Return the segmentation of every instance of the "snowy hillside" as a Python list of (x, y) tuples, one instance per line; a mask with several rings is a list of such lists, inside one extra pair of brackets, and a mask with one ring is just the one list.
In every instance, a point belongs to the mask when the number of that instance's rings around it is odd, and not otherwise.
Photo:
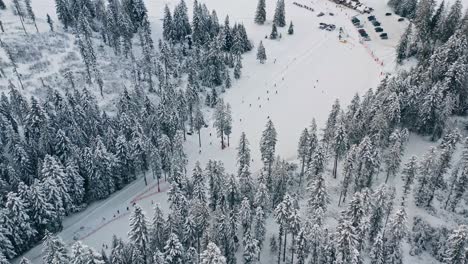
[[(50, 130), (36, 140), (40, 144), (65, 133), (71, 149), (69, 155), (77, 155), (77, 174), (90, 173), (90, 178), (83, 177), (88, 189), (99, 185), (96, 174), (117, 174), (130, 179), (101, 197), (82, 197), (79, 209), (65, 213), (59, 227), (50, 228), (69, 248), (77, 241), (108, 255), (114, 253), (113, 236), (122, 238), (133, 263), (138, 263), (134, 254), (144, 256), (144, 263), (172, 264), (170, 252), (159, 243), (151, 257), (139, 249), (150, 250), (148, 245), (142, 246), (126, 236), (134, 234), (141, 208), (151, 220), (157, 203), (167, 219), (164, 232), (150, 228), (150, 232), (171, 233), (165, 239), (174, 242), (177, 235), (186, 248), (180, 263), (189, 263), (189, 248), (225, 256), (230, 262), (235, 256), (238, 263), (248, 263), (248, 253), (257, 256), (257, 244), (249, 235), (258, 236), (259, 210), (267, 212), (259, 263), (272, 263), (283, 254), (282, 263), (296, 254), (295, 263), (329, 253), (341, 261), (322, 260), (315, 263), (372, 263), (405, 263), (438, 263), (447, 249), (445, 243), (451, 231), (466, 223), (466, 193), (446, 197), (465, 176), (466, 146), (462, 146), (464, 133), (464, 117), (457, 122), (447, 122), (450, 113), (463, 115), (463, 99), (441, 98), (448, 92), (440, 92), (432, 118), (447, 128), (435, 138), (438, 126), (427, 128), (415, 121), (413, 127), (406, 124), (413, 115), (413, 102), (429, 92), (407, 94), (419, 79), (397, 74), (405, 69), (428, 68), (417, 64), (424, 49), (407, 44), (403, 66), (396, 63), (409, 21), (401, 18), (383, 1), (363, 1), (375, 10), (368, 15), (327, 0), (285, 1), (286, 27), (278, 27), (278, 39), (270, 39), (277, 0), (266, 0), (266, 23), (255, 23), (257, 0), (215, 0), (197, 1), (217, 13), (221, 26), (228, 15), (230, 24), (242, 24), (254, 49), (238, 54), (223, 52), (223, 76), (230, 75), (242, 63), (241, 78), (233, 78), (230, 87), (224, 80), (214, 88), (205, 85), (197, 91), (196, 109), (182, 108), (179, 97), (188, 98), (193, 79), (190, 67), (211, 56), (220, 35), (211, 38), (208, 48), (195, 55), (189, 52), (192, 39), (166, 40), (168, 49), (157, 41), (164, 39), (165, 7), (178, 11), (180, 0), (145, 1), (151, 31), (139, 28), (132, 33), (133, 54), (126, 56), (102, 41), (99, 30), (90, 37), (96, 56), (92, 85), (87, 83), (91, 75), (82, 58), (81, 35), (64, 29), (57, 13), (55, 0), (31, 0), (37, 18), (38, 34), (31, 20), (27, 20), (24, 30), (19, 16), (12, 14), (14, 0), (4, 0), (8, 8), (0, 11), (0, 16), (5, 32), (0, 35), (4, 48), (0, 50), (0, 92), (7, 94), (17, 91), (32, 104), (31, 96), (48, 102), (42, 108), (53, 121)], [(424, 161), (435, 171), (440, 169), (441, 180), (451, 184), (433, 191), (431, 198), (421, 198), (419, 191), (407, 193), (407, 165), (413, 155), (421, 162), (413, 189), (424, 189)], [(55, 149), (63, 142), (51, 140), (50, 150), (39, 148), (46, 156), (38, 159), (33, 175), (46, 185), (47, 165), (56, 159), (66, 172), (70, 161)], [(239, 143), (244, 132), (250, 147), (246, 169), (253, 184), (247, 198), (228, 196), (237, 188), (243, 191)], [(208, 224), (196, 237), (203, 243), (197, 246), (194, 237), (183, 240), (188, 223), (188, 215), (203, 206), (209, 207)], [(67, 115), (84, 115), (83, 133), (73, 133), (82, 125), (68, 121), (61, 132), (59, 105), (54, 98), (55, 88), (73, 107)], [(45, 263), (55, 238), (48, 236), (45, 244), (38, 244), (11, 260), (17, 264), (25, 256), (33, 263)], [(298, 144), (305, 128), (319, 139), (313, 149), (308, 149), (310, 159), (303, 174), (300, 168), (306, 164), (298, 154)], [(328, 135), (332, 118), (334, 129), (340, 124), (347, 129), (349, 140), (338, 158), (335, 135)], [(228, 103), (230, 108), (230, 132), (219, 138), (219, 102)], [(276, 135), (269, 169), (265, 153), (272, 149), (265, 142), (268, 124), (274, 124)], [(196, 172), (200, 164), (203, 169), (203, 195), (209, 195), (201, 206), (196, 195)], [(129, 159), (137, 164), (129, 170), (119, 155), (122, 138), (128, 139)], [(30, 118), (18, 123), (17, 140), (28, 144)], [(200, 109), (205, 121), (198, 135), (191, 125), (192, 111)], [(144, 37), (150, 31), (154, 45), (153, 58), (146, 62)], [(223, 198), (213, 203), (213, 178), (218, 173)], [(217, 237), (223, 224), (236, 226), (227, 242)], [(339, 244), (337, 236), (347, 232), (365, 241)], [(384, 40), (369, 18), (374, 15), (389, 38)], [(266, 63), (258, 62), (257, 51), (260, 41), (266, 49)], [(272, 200), (264, 205), (257, 204), (265, 185)], [(382, 262), (375, 262), (380, 240), (387, 259)], [(1, 188), (5, 207), (11, 209), (13, 197)], [(189, 18), (193, 22), (194, 1), (185, 1)], [(5, 182), (5, 190), (21, 193), (22, 187)], [(280, 222), (281, 206), (289, 207), (287, 222)], [(222, 100), (210, 105), (208, 98), (216, 91)], [(295, 249), (281, 248), (282, 234)], [(333, 24), (337, 29), (329, 31), (319, 28), (320, 23)], [(91, 107), (76, 98), (88, 98), (87, 91), (93, 96)], [(354, 209), (364, 211), (353, 215), (353, 223), (341, 213), (352, 214)], [(270, 240), (279, 241), (279, 250), (271, 251)], [(171, 114), (178, 116), (177, 127), (171, 128)], [(15, 146), (14, 140), (5, 135), (5, 146)], [(55, 32), (51, 32), (46, 16), (53, 18)], [(227, 224), (237, 213), (241, 224)], [(453, 100), (458, 104), (448, 110), (442, 106)], [(393, 160), (401, 161), (391, 173), (389, 167)], [(365, 30), (371, 40), (365, 41), (358, 30)], [(100, 72), (104, 84), (101, 96), (98, 78)], [(429, 200), (430, 207), (421, 206), (418, 199)], [(357, 249), (346, 255), (340, 246)], [(337, 158), (337, 178), (333, 177), (335, 154)], [(149, 82), (146, 70), (149, 66), (154, 79)], [(17, 160), (13, 154), (5, 154), (5, 160)], [(294, 26), (294, 35), (287, 32), (291, 21)], [(101, 118), (94, 127), (85, 122)], [(363, 175), (367, 175), (373, 182), (364, 184)], [(157, 262), (158, 253), (164, 256), (166, 262)], [(308, 252), (297, 245), (308, 242)], [(454, 78), (463, 74), (450, 68)], [(169, 156), (169, 165), (164, 164), (164, 152)], [(433, 232), (436, 238), (418, 237)], [(352, 18), (360, 19), (360, 26), (353, 25)], [(404, 223), (408, 231), (398, 237)], [(161, 183), (155, 176), (155, 170), (159, 170)], [(224, 148), (220, 143), (228, 140), (230, 144)], [(154, 243), (155, 233), (151, 237), (146, 243)], [(174, 59), (173, 65), (165, 62), (167, 58)], [(165, 116), (168, 105), (173, 112)], [(317, 126), (315, 135), (312, 129), (314, 121)], [(93, 166), (89, 169), (86, 162), (88, 158)], [(31, 180), (30, 186), (36, 186), (38, 181)], [(412, 131), (406, 139), (407, 127)], [(434, 41), (439, 47), (447, 45)], [(316, 211), (310, 209), (315, 201)], [(366, 166), (373, 167), (370, 174)], [(117, 165), (107, 165), (115, 160)]]

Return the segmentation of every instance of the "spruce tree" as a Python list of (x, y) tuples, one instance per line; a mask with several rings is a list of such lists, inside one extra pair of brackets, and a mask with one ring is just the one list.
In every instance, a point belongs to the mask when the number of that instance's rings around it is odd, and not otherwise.
[(34, 12), (32, 8), (31, 1), (32, 0), (25, 0), (26, 9), (28, 17), (32, 20), (38, 33), (39, 33), (39, 30), (37, 26), (35, 13)]
[(220, 249), (214, 243), (210, 242), (207, 246), (206, 250), (202, 253), (201, 257), (200, 264), (227, 264), (226, 259), (221, 253)]
[(321, 173), (312, 178), (308, 188), (307, 189), (309, 196), (307, 200), (307, 208), (308, 218), (314, 223), (321, 226), (323, 222), (324, 215), (326, 211), (329, 200), (328, 195), (326, 190), (325, 181), (323, 177), (322, 173)]
[(260, 149), (262, 160), (264, 164), (264, 170), (267, 174), (267, 178), (271, 178), (272, 173), (272, 169), (273, 163), (275, 159), (275, 152), (277, 139), (277, 135), (276, 130), (270, 118), (267, 122), (265, 130), (263, 131), (260, 143)]
[(414, 156), (412, 156), (409, 161), (405, 164), (405, 167), (402, 172), (402, 179), (404, 182), (403, 188), (403, 192), (404, 198), (410, 192), (411, 188), (412, 185), (417, 175), (418, 171), (418, 167), (417, 158)]
[(167, 264), (183, 264), (184, 262), (184, 249), (178, 238), (176, 234), (172, 233), (171, 233), (168, 238), (164, 247), (164, 260), (165, 258)]
[(279, 27), (283, 27), (286, 26), (285, 11), (285, 4), (284, 0), (278, 0), (277, 3), (274, 16), (273, 21), (274, 24)]
[(465, 225), (461, 225), (455, 229), (449, 237), (447, 242), (446, 259), (447, 263), (457, 264), (461, 264), (466, 262), (467, 258), (466, 253), (466, 248), (468, 241), (468, 227)]
[(49, 233), (46, 233), (43, 244), (43, 259), (44, 263), (65, 263), (65, 264), (69, 263), (70, 258), (69, 258), (65, 243), (61, 240), (61, 238), (55, 236)]
[(441, 38), (442, 43), (446, 42), (455, 32), (459, 26), (460, 24), (460, 20), (462, 16), (461, 11), (462, 13), (462, 5), (460, 0), (457, 0), (451, 7), (444, 22), (443, 31)]
[(278, 35), (276, 24), (272, 24), (272, 30), (269, 37), (271, 39), (277, 39)]
[(142, 254), (142, 258), (144, 259), (145, 263), (149, 257), (148, 246), (149, 244), (147, 220), (144, 213), (139, 205), (135, 205), (134, 210), (130, 217), (130, 230), (128, 234), (129, 239), (136, 249)]
[(309, 141), (309, 134), (307, 128), (305, 128), (301, 134), (298, 145), (298, 158), (300, 159), (301, 165), (299, 184), (300, 187), (302, 183), (302, 177), (303, 179), (305, 167), (308, 155)]
[(258, 241), (251, 236), (250, 232), (249, 232), (245, 234), (244, 242), (245, 246), (244, 248), (243, 259), (243, 263), (246, 264), (253, 264), (258, 263), (258, 258), (259, 252)]
[(265, 0), (258, 0), (258, 2), (255, 17), (255, 23), (262, 25), (266, 20), (266, 5)]
[(294, 26), (292, 21), (291, 21), (288, 29), (288, 33), (289, 35), (293, 35), (294, 33)]
[(410, 23), (407, 28), (400, 40), (400, 41), (396, 49), (396, 58), (397, 62), (401, 64), (403, 60), (407, 59), (409, 54), (408, 49), (409, 47), (412, 34), (412, 24)]
[(262, 41), (261, 40), (257, 50), (257, 60), (259, 60), (261, 64), (264, 64), (267, 58), (264, 46), (263, 45)]
[(164, 10), (163, 27), (163, 36), (164, 40), (169, 41), (173, 39), (174, 31), (173, 26), (174, 28), (171, 12), (169, 8), (166, 3)]

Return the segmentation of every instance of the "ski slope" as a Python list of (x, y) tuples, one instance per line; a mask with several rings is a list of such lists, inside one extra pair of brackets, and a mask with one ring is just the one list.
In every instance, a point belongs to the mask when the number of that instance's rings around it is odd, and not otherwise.
[[(233, 85), (222, 97), (231, 105), (233, 114), (233, 132), (230, 139), (230, 147), (222, 150), (211, 121), (208, 129), (202, 130), (202, 148), (198, 148), (198, 135), (189, 136), (185, 146), (189, 159), (188, 172), (198, 160), (204, 166), (209, 159), (223, 160), (227, 172), (234, 172), (236, 167), (236, 146), (241, 133), (245, 132), (250, 143), (253, 158), (252, 171), (258, 171), (261, 167), (259, 147), (260, 137), (268, 118), (272, 119), (278, 134), (277, 152), (283, 159), (294, 160), (296, 156), (297, 143), (301, 131), (310, 124), (313, 117), (317, 120), (318, 127), (322, 128), (335, 99), (339, 99), (344, 108), (356, 92), (362, 94), (370, 88), (376, 88), (385, 73), (391, 73), (394, 69), (394, 48), (407, 23), (396, 22), (397, 16), (383, 17), (388, 10), (384, 2), (369, 1), (368, 5), (376, 9), (375, 14), (389, 34), (390, 40), (379, 40), (371, 33), (372, 41), (363, 44), (359, 40), (357, 31), (351, 23), (350, 18), (358, 14), (353, 10), (338, 6), (326, 0), (296, 1), (314, 8), (314, 12), (293, 5), (293, 0), (286, 0), (286, 17), (288, 24), (291, 19), (295, 26), (295, 33), (291, 36), (287, 34), (287, 27), (278, 29), (282, 36), (280, 40), (264, 39), (271, 32), (271, 22), (276, 0), (267, 0), (267, 24), (257, 26), (253, 21), (257, 1), (249, 0), (203, 0), (210, 10), (215, 9), (221, 23), (229, 13), (231, 27), (235, 22), (244, 24), (248, 34), (255, 46), (262, 40), (268, 57), (266, 64), (260, 64), (256, 59), (256, 48), (244, 56), (241, 80), (233, 80)], [(100, 250), (104, 244), (110, 244), (112, 234), (125, 238), (128, 231), (128, 218), (133, 202), (139, 203), (148, 214), (152, 214), (153, 201), (160, 203), (163, 210), (167, 212), (167, 184), (162, 183), (161, 192), (157, 192), (155, 182), (150, 179), (149, 186), (145, 186), (142, 177), (134, 183), (105, 200), (93, 204), (84, 211), (67, 218), (64, 223), (64, 230), (58, 234), (67, 243), (73, 243), (75, 239), (81, 240), (86, 244)], [(163, 7), (167, 3), (172, 10), (179, 0), (161, 1), (146, 0), (155, 40), (161, 36)], [(35, 0), (34, 5), (38, 17), (44, 17), (47, 13), (55, 17), (54, 0)], [(24, 255), (35, 263), (40, 263), (41, 246), (37, 246)], [(331, 32), (318, 29), (320, 22), (336, 24), (337, 30)], [(338, 42), (338, 27), (343, 27), (348, 34), (347, 43)], [(193, 0), (186, 1), (191, 15)], [(368, 32), (373, 32), (372, 26), (366, 23), (365, 27)], [(206, 113), (211, 120), (211, 110), (206, 109)], [(322, 17), (316, 17), (319, 12), (327, 13)], [(361, 21), (367, 21), (366, 17), (361, 15)]]

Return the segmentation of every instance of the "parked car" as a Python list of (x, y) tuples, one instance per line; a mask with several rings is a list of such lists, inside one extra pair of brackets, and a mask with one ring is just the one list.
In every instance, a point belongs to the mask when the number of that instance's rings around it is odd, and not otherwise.
[(376, 20), (375, 16), (371, 15), (372, 16), (368, 16), (368, 20), (371, 21), (372, 21)]
[(375, 27), (375, 32), (383, 32), (383, 28), (379, 27)]
[(372, 24), (376, 27), (377, 27), (381, 26), (381, 23), (376, 20), (372, 21)]
[(321, 12), (316, 16), (319, 17), (326, 15), (322, 12)]
[(383, 39), (388, 39), (388, 34), (386, 33), (382, 33), (381, 35), (380, 33), (380, 38)]
[(384, 15), (389, 16), (393, 15), (391, 14), (393, 13), (387, 13)]
[(360, 20), (358, 18), (354, 17), (351, 19), (351, 21), (354, 25), (359, 24), (360, 24)]
[(368, 38), (368, 36), (367, 32), (363, 29), (359, 29), (358, 31), (361, 36), (361, 37), (366, 38)]
[(405, 20), (403, 17), (400, 17), (398, 20), (398, 22), (401, 22)]
[(330, 16), (334, 16), (334, 13), (330, 12), (329, 14)]

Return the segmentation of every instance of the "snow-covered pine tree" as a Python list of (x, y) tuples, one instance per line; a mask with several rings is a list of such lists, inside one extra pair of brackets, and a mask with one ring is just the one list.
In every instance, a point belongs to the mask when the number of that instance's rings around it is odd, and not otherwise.
[(277, 27), (276, 24), (272, 24), (272, 30), (269, 37), (271, 39), (277, 39), (278, 35)]
[(243, 234), (249, 233), (251, 232), (252, 216), (252, 210), (249, 199), (246, 197), (244, 197), (241, 204), (239, 211), (239, 214), (241, 223), (243, 230)]
[(325, 181), (321, 172), (319, 174), (312, 178), (308, 188), (307, 189), (308, 196), (307, 203), (307, 209), (308, 219), (317, 225), (321, 226), (323, 222), (324, 215), (326, 211), (329, 200), (328, 195), (326, 190)]
[[(287, 242), (287, 237), (289, 224), (289, 220), (291, 216), (293, 208), (292, 199), (290, 195), (286, 194), (283, 199), (283, 201), (279, 203), (275, 209), (274, 213), (274, 217), (279, 226), (279, 233), (278, 237), (279, 241), (278, 264), (279, 263), (282, 255), (283, 255), (283, 261), (285, 261), (286, 248)], [(284, 240), (282, 239), (284, 234)], [(283, 250), (283, 254), (282, 253)]]
[(354, 168), (356, 168), (355, 186), (355, 190), (359, 191), (367, 187), (371, 187), (376, 173), (380, 165), (379, 156), (376, 147), (369, 136), (365, 136), (362, 140), (356, 150), (356, 163)]
[(173, 40), (174, 36), (174, 28), (173, 21), (170, 9), (169, 8), (166, 3), (164, 10), (163, 27), (163, 36), (164, 40), (169, 41)]
[(0, 0), (0, 10), (5, 10), (6, 8), (6, 6), (4, 2), (2, 1), (4, 0)]
[(185, 37), (191, 34), (191, 26), (189, 22), (188, 13), (186, 5), (184, 0), (181, 0), (179, 4), (175, 7), (173, 15), (173, 22), (174, 40), (180, 41), (181, 42), (185, 40)]
[(43, 247), (43, 259), (44, 263), (69, 263), (70, 259), (68, 255), (67, 249), (65, 244), (62, 240), (62, 239), (48, 232), (47, 232), (44, 238)]
[(143, 258), (145, 262), (150, 258), (150, 255), (148, 249), (149, 244), (147, 220), (145, 215), (143, 211), (139, 205), (135, 205), (132, 213), (130, 217), (130, 230), (128, 234), (129, 240), (133, 245), (141, 253)]
[(9, 192), (6, 196), (5, 210), (5, 214), (1, 214), (2, 218), (1, 221), (3, 227), (8, 231), (7, 236), (13, 245), (16, 252), (22, 252), (29, 248), (35, 240), (37, 234), (36, 230), (32, 227), (32, 221), (27, 213), (28, 209), (25, 203), (26, 203), (18, 194), (13, 192)]
[(419, 166), (419, 175), (417, 179), (417, 184), (414, 190), (414, 194), (415, 204), (422, 207), (427, 205), (430, 197), (430, 193), (435, 189), (434, 183), (430, 180), (436, 172), (435, 171), (435, 167), (437, 163), (437, 155), (436, 150), (433, 146), (424, 156)]
[(298, 157), (301, 163), (301, 169), (300, 173), (299, 186), (301, 186), (305, 168), (306, 163), (309, 151), (309, 134), (307, 128), (305, 128), (301, 134), (298, 145)]
[(221, 138), (221, 149), (225, 148), (224, 138), (225, 132), (227, 126), (227, 122), (226, 105), (225, 105), (223, 100), (219, 99), (215, 109), (214, 116), (214, 125), (217, 131), (217, 135)]
[(417, 175), (418, 171), (418, 165), (417, 158), (416, 156), (412, 156), (406, 164), (402, 171), (402, 179), (404, 183), (403, 186), (403, 196), (405, 200), (407, 198), (406, 197), (410, 191), (413, 183)]
[(210, 242), (207, 246), (206, 250), (202, 253), (201, 257), (200, 264), (227, 264), (226, 259), (221, 253), (220, 249), (214, 243)]
[(266, 20), (266, 5), (265, 0), (258, 0), (258, 2), (255, 17), (255, 23), (262, 25)]
[(457, 165), (452, 171), (452, 176), (450, 181), (449, 190), (444, 208), (447, 209), (448, 206), (451, 211), (455, 211), (456, 206), (457, 206), (466, 190), (468, 183), (468, 138), (465, 140), (462, 153), (461, 158)]
[(288, 29), (288, 33), (289, 35), (293, 35), (294, 33), (294, 26), (292, 21), (291, 21)]
[(376, 239), (371, 240), (372, 244), (372, 246), (370, 254), (370, 263), (373, 264), (385, 264), (386, 259), (385, 252), (385, 244), (383, 236), (383, 232), (379, 232), (375, 238)]
[(447, 263), (456, 264), (460, 264), (465, 263), (467, 259), (466, 252), (466, 247), (468, 243), (468, 226), (464, 225), (461, 225), (455, 229), (452, 233), (448, 239), (447, 244), (446, 259)]
[(277, 139), (277, 134), (273, 123), (270, 118), (267, 122), (265, 130), (263, 131), (260, 143), (260, 148), (263, 164), (264, 162), (264, 170), (267, 174), (267, 178), (271, 178), (272, 173), (272, 169), (273, 163), (275, 159), (275, 151)]
[(346, 153), (346, 152), (348, 148), (348, 135), (346, 127), (346, 123), (344, 112), (341, 112), (338, 117), (337, 119), (336, 128), (332, 142), (331, 148), (332, 148), (334, 155), (334, 159), (333, 170), (332, 174), (335, 179), (337, 177), (337, 173), (338, 161), (342, 159)]
[(409, 135), (406, 129), (401, 130), (397, 129), (393, 131), (389, 138), (390, 145), (388, 151), (384, 157), (384, 161), (386, 172), (386, 178), (385, 183), (387, 183), (390, 176), (395, 176), (399, 170), (401, 164), (401, 160), (404, 152), (406, 143)]
[(241, 72), (242, 64), (240, 56), (236, 61), (234, 69), (234, 78), (236, 79), (240, 79), (241, 75)]
[(38, 232), (39, 236), (42, 237), (45, 231), (49, 228), (49, 224), (53, 223), (55, 214), (54, 214), (52, 205), (46, 201), (47, 196), (42, 185), (36, 180), (33, 185), (30, 186), (28, 194), (28, 201), (30, 212), (31, 219), (35, 228)]
[(401, 64), (403, 60), (407, 59), (409, 55), (409, 48), (410, 42), (412, 35), (412, 24), (410, 23), (400, 39), (399, 43), (396, 48), (396, 59), (399, 64)]
[(343, 214), (338, 223), (335, 235), (336, 247), (336, 264), (356, 263), (352, 261), (360, 254), (358, 250), (359, 246), (358, 240), (355, 228), (351, 222), (346, 218), (348, 217)]
[[(264, 241), (266, 237), (266, 231), (267, 233), (266, 226), (266, 215), (260, 206), (255, 209), (255, 214), (253, 220), (253, 234), (254, 238), (258, 241), (258, 246), (261, 252), (261, 249), (262, 251)], [(260, 259), (260, 255), (259, 254), (258, 259)]]
[(340, 195), (338, 205), (342, 204), (341, 203), (341, 202), (345, 202), (345, 200), (347, 196), (348, 189), (350, 185), (354, 179), (355, 171), (355, 166), (357, 146), (353, 144), (348, 152), (343, 165), (343, 172), (342, 189), (340, 193)]
[(455, 32), (458, 28), (460, 24), (460, 21), (462, 17), (462, 5), (460, 0), (457, 0), (451, 7), (444, 22), (442, 35), (439, 37), (441, 37), (440, 41), (443, 43), (447, 41)]
[(259, 60), (261, 64), (264, 64), (267, 59), (267, 58), (264, 46), (263, 45), (262, 41), (261, 40), (257, 50), (257, 60)]
[(16, 256), (15, 248), (14, 247), (12, 242), (16, 242), (17, 241), (12, 241), (14, 238), (10, 232), (5, 224), (7, 222), (5, 209), (1, 209), (0, 212), (0, 258), (2, 257), (6, 258), (11, 259)]
[(184, 249), (178, 238), (176, 234), (172, 233), (171, 233), (168, 238), (164, 247), (164, 256), (167, 264), (183, 264), (184, 262)]
[(242, 197), (246, 197), (252, 200), (254, 195), (254, 186), (250, 171), (250, 160), (251, 160), (249, 143), (244, 132), (243, 132), (240, 139), (239, 144), (237, 148), (237, 154), (238, 174), (240, 190)]
[(390, 196), (391, 192), (385, 184), (380, 186), (373, 192), (371, 200), (371, 205), (368, 222), (368, 234), (369, 242), (372, 243), (377, 240), (377, 236), (384, 230), (386, 220), (389, 216), (385, 214), (387, 213), (385, 209), (387, 208), (389, 203), (393, 203), (393, 202)]
[(227, 203), (229, 205), (229, 209), (232, 210), (238, 205), (241, 200), (241, 195), (239, 189), (239, 184), (235, 175), (234, 174), (230, 174), (226, 182), (224, 189), (224, 195), (223, 202)]
[(199, 142), (199, 146), (201, 149), (201, 133), (200, 135), (201, 130), (205, 125), (206, 124), (205, 121), (204, 116), (199, 105), (196, 106), (196, 107), (194, 119), (194, 127), (196, 130), (198, 134)]
[(273, 20), (273, 23), (277, 25), (279, 27), (283, 27), (286, 25), (285, 12), (285, 4), (284, 0), (278, 0), (277, 3)]
[[(232, 118), (232, 114), (231, 107), (229, 103), (226, 104), (225, 113), (225, 120), (226, 124), (225, 127), (224, 132), (227, 137), (227, 145), (229, 148), (230, 144), (230, 136), (232, 132), (232, 122), (233, 122)], [(229, 77), (229, 74), (228, 75)]]
[(258, 185), (258, 187), (254, 197), (254, 204), (256, 207), (260, 207), (265, 211), (269, 210), (271, 203), (271, 199), (269, 191), (267, 185), (264, 183), (266, 182), (260, 182)]
[(244, 261), (242, 262), (245, 264), (254, 264), (258, 263), (258, 257), (260, 250), (258, 246), (258, 241), (251, 236), (250, 232), (247, 232), (244, 239), (245, 243), (244, 251), (243, 256)]
[(386, 232), (385, 255), (386, 259), (385, 263), (402, 263), (403, 261), (402, 251), (401, 244), (403, 239), (407, 233), (407, 215), (404, 206), (401, 206), (395, 213), (395, 214), (390, 221), (388, 228), (388, 232)]

